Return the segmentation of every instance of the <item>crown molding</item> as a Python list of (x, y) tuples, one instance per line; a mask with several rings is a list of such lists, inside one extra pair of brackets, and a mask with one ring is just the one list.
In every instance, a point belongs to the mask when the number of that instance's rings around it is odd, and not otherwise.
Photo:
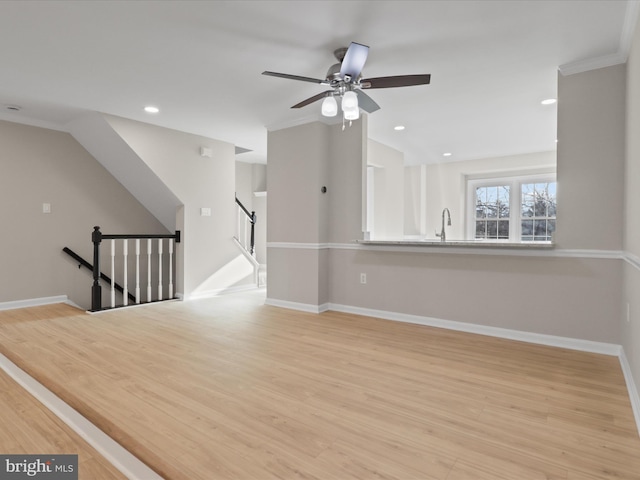
[(0, 120), (3, 121), (46, 129), (51, 130), (69, 133), (68, 128), (57, 123), (33, 118), (31, 117), (9, 113), (0, 112)]
[(562, 75), (566, 76), (625, 63), (627, 61), (631, 46), (636, 25), (638, 20), (640, 9), (640, 0), (628, 0), (622, 29), (619, 43), (618, 52), (598, 57), (572, 62), (559, 66), (559, 70)]
[(624, 57), (626, 62), (627, 58), (628, 58), (632, 43), (635, 30), (640, 14), (640, 0), (629, 0), (627, 3), (627, 7), (622, 31), (620, 41), (620, 48), (619, 50)]
[(560, 66), (559, 70), (562, 75), (566, 76), (612, 66), (625, 63), (627, 58), (623, 53), (618, 52), (614, 54), (611, 54), (589, 59), (582, 60), (565, 64)]

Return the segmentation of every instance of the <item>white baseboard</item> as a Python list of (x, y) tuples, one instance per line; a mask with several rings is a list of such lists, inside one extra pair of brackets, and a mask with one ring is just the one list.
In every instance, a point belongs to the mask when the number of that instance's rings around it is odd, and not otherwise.
[(282, 300), (268, 298), (265, 300), (265, 304), (268, 305), (290, 309), (295, 310), (311, 313), (321, 313), (329, 310), (329, 304), (327, 303), (319, 305), (307, 304), (301, 303)]
[(60, 296), (43, 297), (39, 298), (29, 299), (14, 301), (4, 302), (0, 302), (0, 310), (7, 310), (54, 304), (59, 303), (66, 303), (79, 308), (77, 305), (70, 301), (66, 295), (58, 295)]
[(429, 326), (508, 339), (531, 343), (615, 356), (619, 356), (621, 349), (621, 345), (558, 336), (513, 330), (499, 327), (495, 327), (414, 315), (349, 306), (330, 303), (327, 309), (332, 310), (390, 320)]
[(624, 349), (621, 349), (619, 359), (629, 394), (632, 408), (639, 435), (640, 435), (640, 398), (639, 391), (634, 381), (630, 366), (625, 354)]
[(241, 292), (250, 290), (254, 290), (259, 288), (256, 283), (251, 283), (251, 284), (235, 286), (192, 293), (188, 295), (180, 294), (175, 295), (180, 299), (186, 301), (200, 299), (209, 298), (221, 295)]
[(4, 371), (20, 385), (80, 436), (84, 440), (92, 446), (116, 468), (128, 478), (134, 480), (162, 480), (162, 478), (120, 445), (44, 386), (18, 367), (5, 356), (0, 353), (0, 368)]

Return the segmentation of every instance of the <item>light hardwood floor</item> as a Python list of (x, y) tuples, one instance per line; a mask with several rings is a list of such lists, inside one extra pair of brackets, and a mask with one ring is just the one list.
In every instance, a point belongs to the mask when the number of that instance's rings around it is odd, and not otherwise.
[(124, 480), (126, 478), (97, 452), (58, 418), (48, 410), (5, 373), (0, 369), (0, 454), (78, 454), (79, 479), (85, 480), (100, 479)]
[(187, 302), (174, 302), (90, 315), (64, 305), (0, 312), (0, 350), (167, 479), (329, 479), (514, 480), (563, 479), (567, 480), (640, 479), (640, 443), (618, 358), (332, 312), (316, 315), (261, 305), (264, 298), (254, 293)]

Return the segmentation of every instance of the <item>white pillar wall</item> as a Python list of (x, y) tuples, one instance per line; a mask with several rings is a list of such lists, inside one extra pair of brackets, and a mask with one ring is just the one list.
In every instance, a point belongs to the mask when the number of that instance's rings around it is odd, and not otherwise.
[(330, 126), (317, 122), (280, 130), (269, 132), (267, 182), (269, 186), (269, 198), (267, 204), (267, 262), (269, 266), (269, 281), (267, 287), (267, 302), (297, 304), (313, 310), (318, 309), (329, 301), (329, 242), (352, 242), (363, 237), (363, 173), (366, 166), (366, 115), (362, 118), (343, 131), (340, 125)]

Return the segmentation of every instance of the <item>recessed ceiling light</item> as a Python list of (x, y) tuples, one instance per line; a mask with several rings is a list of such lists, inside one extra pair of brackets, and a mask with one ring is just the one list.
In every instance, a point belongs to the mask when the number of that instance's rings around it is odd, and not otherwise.
[(145, 112), (150, 113), (157, 113), (159, 112), (159, 108), (154, 106), (145, 106), (144, 109)]
[(542, 105), (550, 105), (555, 104), (557, 100), (554, 98), (548, 98), (550, 99), (546, 99), (541, 102)]
[(444, 157), (448, 157), (452, 156), (452, 153), (448, 152), (444, 153), (443, 154)]
[(405, 129), (405, 126), (401, 125), (398, 125), (394, 127), (394, 130), (399, 131), (401, 131)]

